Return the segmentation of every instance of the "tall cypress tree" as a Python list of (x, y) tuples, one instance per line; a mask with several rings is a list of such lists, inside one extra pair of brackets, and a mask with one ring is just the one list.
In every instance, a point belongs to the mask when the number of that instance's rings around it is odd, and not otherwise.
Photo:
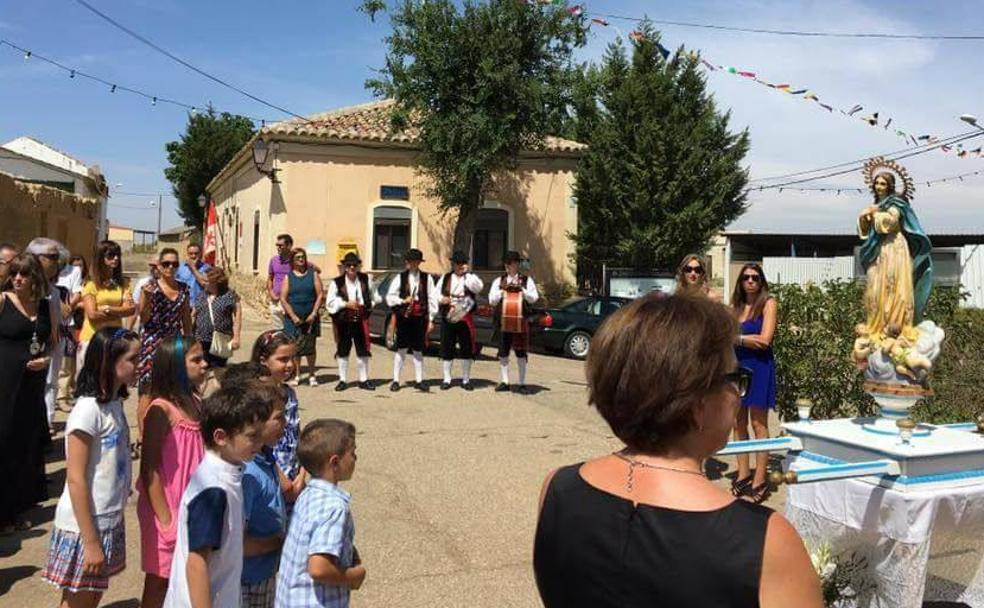
[(599, 278), (602, 265), (640, 269), (674, 269), (684, 254), (705, 251), (715, 234), (746, 211), (744, 191), (748, 173), (740, 166), (749, 146), (748, 132), (732, 133), (728, 126), (730, 113), (719, 113), (699, 69), (699, 56), (681, 49), (671, 55), (659, 43), (658, 34), (649, 23), (643, 23), (631, 46), (631, 57), (620, 39), (609, 47), (599, 68), (587, 73), (580, 85), (593, 88), (593, 95), (575, 95), (576, 120), (566, 131), (590, 145), (580, 163), (575, 189), (579, 213), (579, 233), (574, 236), (581, 277)]

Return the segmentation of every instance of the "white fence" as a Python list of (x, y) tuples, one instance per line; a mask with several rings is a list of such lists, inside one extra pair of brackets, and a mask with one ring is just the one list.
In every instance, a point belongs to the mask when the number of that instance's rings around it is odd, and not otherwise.
[(804, 285), (810, 283), (821, 285), (826, 281), (841, 279), (846, 280), (852, 280), (855, 276), (855, 262), (853, 257), (844, 257), (804, 258), (782, 257), (764, 257), (762, 264), (766, 276), (771, 283), (795, 284)]
[(970, 293), (969, 298), (963, 302), (964, 307), (984, 308), (984, 245), (967, 245), (962, 248), (960, 257), (961, 271), (961, 283), (963, 290)]

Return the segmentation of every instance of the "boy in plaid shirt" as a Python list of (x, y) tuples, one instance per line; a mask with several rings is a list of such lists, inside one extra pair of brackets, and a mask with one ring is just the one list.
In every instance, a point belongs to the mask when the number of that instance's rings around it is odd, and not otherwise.
[(355, 428), (351, 423), (334, 419), (319, 419), (308, 424), (301, 433), (298, 449), (300, 463), (312, 477), (295, 504), (281, 558), (277, 582), (275, 606), (279, 608), (300, 608), (317, 607), (348, 608), (350, 590), (360, 588), (366, 576), (366, 570), (353, 543), (354, 527), (349, 506), (350, 494), (338, 487), (338, 483), (352, 478), (356, 461)]

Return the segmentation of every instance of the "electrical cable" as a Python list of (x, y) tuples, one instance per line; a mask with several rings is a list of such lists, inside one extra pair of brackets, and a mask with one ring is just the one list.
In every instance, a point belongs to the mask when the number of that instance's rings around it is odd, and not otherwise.
[(920, 40), (975, 41), (984, 40), (984, 35), (898, 34), (866, 32), (832, 32), (789, 30), (727, 26), (722, 25), (633, 17), (615, 14), (593, 13), (586, 14), (604, 18), (638, 22), (646, 20), (654, 24), (746, 33), (804, 37), (861, 38), (886, 39), (897, 40), (901, 39)]
[(100, 11), (84, 0), (76, 0), (74, 1), (120, 30), (167, 57), (189, 69), (227, 88), (237, 92), (261, 104), (307, 122), (311, 122), (307, 118), (282, 107), (267, 101), (203, 70), (180, 58), (131, 29), (125, 26), (106, 14)]
[(941, 143), (947, 145), (958, 142), (959, 138), (978, 132), (975, 130), (947, 137), (939, 140), (926, 143), (916, 147), (909, 147), (886, 153), (873, 155), (863, 158), (832, 165), (780, 175), (757, 178), (750, 180), (750, 183), (783, 179), (834, 169), (865, 162), (870, 158), (876, 156), (881, 156), (889, 159), (895, 155), (917, 150)]
[[(151, 101), (152, 105), (159, 103), (172, 105), (184, 108), (194, 113), (205, 110), (208, 106), (198, 106), (159, 95), (148, 93), (142, 90), (114, 83), (102, 77), (87, 73), (76, 68), (72, 68), (57, 61), (36, 53), (5, 39), (0, 39), (0, 46), (7, 46), (23, 54), (26, 59), (36, 59), (56, 67), (69, 74), (70, 78), (80, 77), (97, 82), (109, 87), (112, 94), (118, 91), (126, 92), (140, 96)], [(229, 114), (248, 119), (255, 123), (266, 124), (267, 120), (260, 118), (234, 113)]]

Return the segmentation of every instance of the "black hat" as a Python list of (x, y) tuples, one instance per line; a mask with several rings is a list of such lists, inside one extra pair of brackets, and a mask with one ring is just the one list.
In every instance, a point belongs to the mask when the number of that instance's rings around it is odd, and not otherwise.
[(505, 253), (503, 257), (503, 264), (508, 264), (512, 262), (520, 262), (522, 258), (519, 252), (510, 250)]
[(357, 264), (361, 264), (362, 262), (358, 255), (356, 253), (349, 251), (344, 257), (342, 261), (342, 265)]
[(464, 264), (468, 263), (469, 259), (467, 255), (461, 250), (455, 250), (450, 259), (453, 263), (458, 264)]
[(424, 261), (423, 255), (421, 250), (415, 248), (411, 248), (405, 252), (404, 257), (405, 261), (416, 261), (420, 262)]

